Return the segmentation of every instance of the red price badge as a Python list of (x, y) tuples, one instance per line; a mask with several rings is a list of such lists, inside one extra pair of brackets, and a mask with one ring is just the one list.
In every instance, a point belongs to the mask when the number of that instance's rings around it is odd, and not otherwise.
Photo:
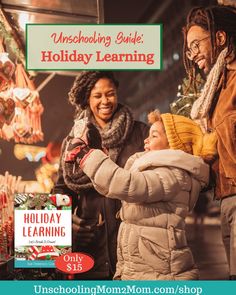
[(90, 270), (94, 265), (94, 259), (90, 256), (84, 253), (79, 252), (76, 252), (72, 253), (67, 253), (58, 257), (55, 261), (55, 265), (57, 269), (61, 270), (63, 272), (71, 274), (82, 273)]

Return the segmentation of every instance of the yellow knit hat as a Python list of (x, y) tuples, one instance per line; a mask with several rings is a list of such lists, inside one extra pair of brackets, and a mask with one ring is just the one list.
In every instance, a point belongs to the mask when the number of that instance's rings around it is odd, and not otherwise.
[(216, 146), (217, 139), (215, 133), (208, 134), (204, 135), (202, 132), (200, 127), (192, 120), (186, 117), (178, 115), (173, 115), (169, 113), (161, 114), (161, 118), (163, 122), (169, 144), (171, 149), (179, 149), (191, 154), (198, 156), (200, 156), (208, 161), (210, 161), (215, 157), (217, 153)]

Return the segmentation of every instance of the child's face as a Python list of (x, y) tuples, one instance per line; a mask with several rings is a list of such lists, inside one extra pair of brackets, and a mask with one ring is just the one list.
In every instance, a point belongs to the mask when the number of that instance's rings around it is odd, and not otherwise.
[(160, 150), (169, 148), (169, 145), (165, 131), (163, 123), (160, 121), (156, 121), (151, 127), (149, 131), (149, 137), (144, 140), (144, 147), (145, 151)]

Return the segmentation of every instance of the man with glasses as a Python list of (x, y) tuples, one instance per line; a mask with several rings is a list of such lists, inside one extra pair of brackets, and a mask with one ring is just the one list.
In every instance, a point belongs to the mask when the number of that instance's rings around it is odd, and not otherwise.
[(204, 132), (216, 132), (218, 142), (217, 146), (218, 154), (218, 159), (213, 163), (212, 167), (216, 175), (216, 198), (221, 199), (221, 221), (222, 235), (229, 265), (230, 279), (236, 280), (236, 11), (234, 8), (225, 6), (215, 6), (213, 7), (201, 7), (192, 9), (187, 18), (187, 23), (183, 30), (184, 34), (184, 62), (185, 68), (193, 85), (196, 85), (196, 75), (200, 72), (206, 76), (206, 82), (200, 96), (193, 105), (191, 112), (192, 119), (199, 123)]

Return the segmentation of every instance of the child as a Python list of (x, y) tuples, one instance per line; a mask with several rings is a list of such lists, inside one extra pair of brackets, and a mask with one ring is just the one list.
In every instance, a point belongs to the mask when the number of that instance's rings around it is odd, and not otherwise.
[(145, 141), (145, 152), (135, 154), (129, 158), (124, 169), (117, 166), (103, 151), (89, 149), (84, 142), (76, 150), (76, 159), (82, 169), (91, 180), (96, 190), (101, 194), (109, 198), (115, 198), (123, 201), (120, 213), (122, 221), (118, 236), (118, 248), (117, 252), (118, 258), (117, 267), (114, 279), (123, 280), (191, 280), (198, 279), (198, 271), (194, 263), (192, 254), (187, 244), (185, 233), (185, 224), (184, 219), (195, 204), (201, 189), (208, 184), (209, 176), (209, 168), (199, 156), (210, 158), (215, 154), (214, 138), (211, 143), (203, 137), (201, 130), (193, 121), (182, 116), (167, 114), (160, 115), (157, 111), (148, 115), (152, 125), (150, 129), (149, 136)]

